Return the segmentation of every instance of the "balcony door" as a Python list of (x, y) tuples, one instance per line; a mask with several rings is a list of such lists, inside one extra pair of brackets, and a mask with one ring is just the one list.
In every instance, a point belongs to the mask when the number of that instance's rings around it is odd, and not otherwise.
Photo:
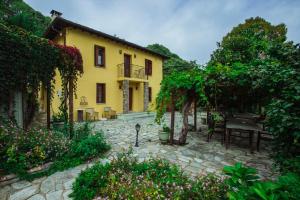
[(126, 77), (130, 77), (130, 73), (131, 61), (131, 56), (127, 54), (124, 54), (124, 76)]

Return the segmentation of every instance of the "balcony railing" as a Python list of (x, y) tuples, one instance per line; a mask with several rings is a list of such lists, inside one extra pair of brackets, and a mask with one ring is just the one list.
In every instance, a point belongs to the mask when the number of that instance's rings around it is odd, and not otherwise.
[(130, 78), (141, 79), (145, 79), (145, 67), (136, 65), (130, 64), (128, 68), (126, 65), (126, 69), (124, 63), (122, 63), (117, 65), (118, 69), (118, 77), (121, 78)]

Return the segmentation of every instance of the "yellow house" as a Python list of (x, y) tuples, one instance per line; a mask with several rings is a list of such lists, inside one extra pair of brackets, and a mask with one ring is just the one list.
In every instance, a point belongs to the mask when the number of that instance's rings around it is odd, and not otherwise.
[[(83, 60), (83, 75), (78, 79), (76, 95), (74, 99), (74, 119), (80, 121), (86, 118), (86, 112), (92, 110), (98, 113), (100, 119), (103, 115), (104, 111), (110, 109), (119, 113), (140, 112), (154, 109), (154, 104), (155, 98), (160, 89), (160, 85), (163, 75), (162, 67), (163, 61), (166, 57), (150, 50), (146, 48), (119, 38), (70, 21), (58, 16), (54, 16), (53, 20), (45, 34), (46, 38), (50, 39), (57, 43), (76, 47), (80, 50)], [(60, 97), (62, 91), (60, 78), (57, 75), (56, 79), (54, 97), (51, 107), (51, 111), (55, 113), (59, 113)]]

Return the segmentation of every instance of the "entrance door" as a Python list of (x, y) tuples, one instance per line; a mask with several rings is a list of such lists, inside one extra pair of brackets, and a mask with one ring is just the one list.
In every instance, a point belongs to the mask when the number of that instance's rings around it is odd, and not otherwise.
[(132, 111), (133, 99), (133, 89), (131, 86), (129, 89), (129, 111)]
[(130, 70), (131, 60), (131, 56), (127, 54), (124, 54), (124, 77), (130, 77)]

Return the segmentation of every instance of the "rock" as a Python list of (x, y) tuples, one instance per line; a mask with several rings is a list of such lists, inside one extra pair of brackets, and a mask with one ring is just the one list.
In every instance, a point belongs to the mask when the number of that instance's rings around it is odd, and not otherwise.
[(62, 198), (62, 196), (63, 190), (58, 190), (60, 191), (49, 192), (51, 193), (46, 194), (46, 199), (49, 200), (61, 200)]
[(0, 200), (6, 200), (8, 195), (9, 195), (10, 191), (11, 191), (11, 187), (10, 186), (6, 186), (0, 189)]
[(13, 189), (18, 190), (31, 186), (31, 183), (27, 181), (21, 181), (14, 183), (11, 185)]
[(28, 187), (17, 192), (11, 195), (10, 194), (9, 200), (23, 200), (27, 199), (32, 196), (36, 194), (37, 194), (38, 190), (38, 187), (36, 186), (32, 186)]
[(59, 190), (63, 190), (64, 188), (63, 184), (61, 183), (56, 183), (55, 187), (55, 191)]
[(55, 189), (55, 183), (52, 177), (51, 176), (49, 177), (45, 180), (43, 181), (40, 188), (41, 192), (45, 194), (51, 191), (54, 191)]
[(45, 199), (42, 195), (38, 194), (37, 194), (33, 196), (28, 199), (29, 200), (45, 200)]
[(195, 161), (199, 163), (202, 163), (204, 161), (202, 159), (194, 158)]
[(67, 190), (72, 188), (72, 185), (75, 181), (75, 179), (72, 179), (64, 183), (64, 189)]
[(72, 200), (70, 199), (72, 198), (68, 197), (72, 192), (72, 190), (66, 190), (63, 194), (63, 199), (66, 200)]

